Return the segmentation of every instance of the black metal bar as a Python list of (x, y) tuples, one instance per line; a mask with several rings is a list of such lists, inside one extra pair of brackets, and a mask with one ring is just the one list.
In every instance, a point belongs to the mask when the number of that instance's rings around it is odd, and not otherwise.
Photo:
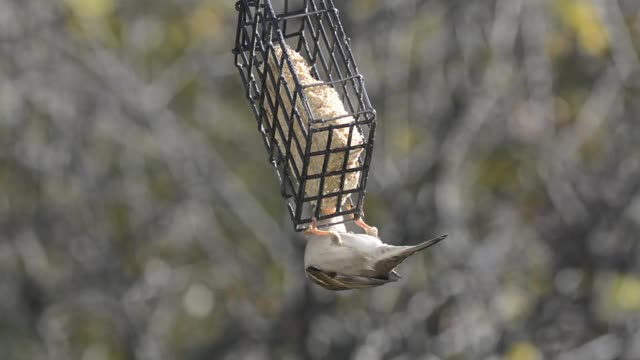
[[(315, 201), (329, 197), (334, 197), (339, 195), (340, 194), (351, 194), (355, 193), (360, 192), (360, 187), (351, 190), (341, 191), (340, 191), (324, 194), (306, 197), (303, 199), (306, 201)], [(323, 218), (322, 217), (319, 212), (319, 206), (316, 207), (315, 217), (319, 219)], [(333, 216), (328, 216), (331, 217)]]
[[(321, 10), (310, 12), (302, 12), (286, 15), (281, 15), (277, 16), (278, 20), (285, 20), (298, 18), (327, 12), (333, 10), (333, 9), (329, 10)], [(283, 26), (283, 30), (287, 28)]]
[(359, 74), (356, 75), (350, 76), (345, 78), (341, 78), (336, 80), (323, 82), (319, 82), (311, 84), (303, 85), (301, 86), (303, 89), (321, 86), (331, 85), (349, 80), (353, 78), (360, 78), (363, 76)]
[[(326, 178), (328, 174), (327, 168), (329, 163), (330, 153), (328, 153), (330, 150), (333, 137), (333, 127), (334, 126), (330, 125), (328, 131), (326, 149), (325, 156), (323, 162), (321, 174), (319, 174), (320, 183), (319, 184), (319, 193), (322, 194), (324, 193), (324, 186)], [(316, 205), (315, 212), (315, 216), (318, 217), (321, 208), (322, 208), (321, 203)], [(322, 195), (319, 196), (322, 198)]]
[[(344, 189), (345, 181), (346, 177), (346, 173), (347, 167), (351, 152), (351, 146), (353, 134), (353, 130), (355, 125), (352, 125), (349, 129), (349, 133), (347, 141), (347, 149), (344, 153), (344, 155), (342, 167), (342, 171), (339, 188), (342, 192)], [(342, 194), (339, 194), (337, 200), (338, 208), (342, 201)]]
[[(360, 111), (337, 116), (328, 118), (313, 119), (309, 119), (311, 123), (323, 123), (348, 117), (351, 117), (367, 113), (372, 111), (370, 110), (362, 110), (364, 111)], [(319, 128), (320, 131), (323, 128)]]
[(360, 167), (355, 167), (344, 171), (340, 170), (337, 170), (310, 175), (306, 175), (305, 180), (320, 179), (327, 177), (338, 175), (340, 175), (343, 173), (352, 173), (359, 172), (365, 170), (365, 166), (358, 166)]

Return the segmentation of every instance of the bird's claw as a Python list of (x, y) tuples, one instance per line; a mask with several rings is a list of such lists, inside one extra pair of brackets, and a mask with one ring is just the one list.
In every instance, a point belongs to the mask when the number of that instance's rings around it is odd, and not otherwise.
[[(377, 227), (366, 224), (360, 215), (355, 215), (355, 213), (352, 217), (356, 224), (357, 225), (364, 230), (366, 234), (378, 238), (378, 231)], [(349, 209), (353, 209), (353, 204), (349, 204)]]
[(366, 234), (371, 236), (378, 237), (378, 231), (377, 227), (366, 224), (362, 219), (363, 218), (359, 218), (355, 220), (355, 223), (364, 230)]
[(334, 231), (330, 231), (322, 230), (318, 229), (317, 224), (317, 219), (313, 216), (311, 220), (312, 221), (310, 226), (309, 227), (305, 232), (306, 235), (329, 236), (330, 236), (334, 244), (339, 245), (343, 244), (342, 243), (341, 239), (338, 233)]
[(305, 233), (310, 234), (322, 236), (330, 236), (333, 234), (329, 231), (327, 231), (318, 229), (317, 224), (317, 219), (314, 217), (312, 217), (311, 222), (311, 224)]

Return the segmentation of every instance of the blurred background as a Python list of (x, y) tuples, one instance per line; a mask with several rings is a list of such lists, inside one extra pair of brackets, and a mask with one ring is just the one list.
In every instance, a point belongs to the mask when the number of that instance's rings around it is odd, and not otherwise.
[(354, 0), (337, 4), (378, 118), (376, 144), (365, 205), (366, 220), (380, 228), (382, 239), (392, 244), (410, 244), (447, 232), (448, 240), (400, 265), (401, 282), (370, 290), (333, 293), (310, 284), (302, 272), (304, 238), (294, 232), (231, 54), (235, 38), (236, 14), (233, 1), (189, 0), (0, 0), (0, 353), (2, 359), (120, 360), (131, 359), (569, 359), (640, 359), (640, 59), (640, 2), (633, 0), (481, 0)]

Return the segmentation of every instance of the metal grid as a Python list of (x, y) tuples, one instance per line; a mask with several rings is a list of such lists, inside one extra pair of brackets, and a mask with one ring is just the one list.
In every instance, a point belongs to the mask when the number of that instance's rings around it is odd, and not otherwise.
[[(375, 114), (365, 90), (363, 77), (359, 72), (333, 1), (283, 1), (278, 8), (270, 1), (241, 0), (236, 3), (238, 23), (234, 52), (236, 65), (246, 89), (246, 94), (254, 113), (271, 162), (276, 170), (281, 186), (281, 194), (287, 201), (287, 205), (295, 230), (300, 231), (306, 229), (314, 216), (319, 220), (330, 219), (323, 223), (339, 223), (361, 215), (375, 132)], [(331, 86), (338, 94), (346, 113), (326, 119), (314, 113), (313, 103), (308, 99), (310, 88)], [(291, 53), (277, 49), (292, 49), (305, 59), (315, 83), (302, 83), (295, 69)], [(329, 168), (330, 159), (341, 156), (343, 160), (338, 168)], [(348, 139), (340, 146), (335, 145), (336, 134), (346, 135), (348, 130)], [(331, 189), (326, 185), (331, 182), (340, 185)], [(311, 171), (313, 164), (317, 168), (321, 164), (321, 171)], [(353, 138), (361, 135), (362, 140), (355, 144)], [(356, 179), (348, 185), (346, 179)]]

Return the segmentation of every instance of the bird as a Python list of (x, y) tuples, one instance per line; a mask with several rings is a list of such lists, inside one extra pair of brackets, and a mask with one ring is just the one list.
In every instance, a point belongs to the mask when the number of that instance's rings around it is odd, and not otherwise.
[(311, 281), (329, 290), (335, 291), (376, 287), (395, 281), (401, 278), (395, 269), (400, 263), (413, 254), (436, 244), (446, 238), (445, 234), (413, 246), (396, 246), (383, 243), (378, 234), (378, 229), (365, 223), (362, 218), (352, 219), (356, 225), (364, 230), (365, 234), (348, 232), (344, 223), (329, 225), (326, 230), (319, 230), (317, 219), (313, 217), (309, 228), (304, 234), (307, 240), (304, 257), (305, 272)]

